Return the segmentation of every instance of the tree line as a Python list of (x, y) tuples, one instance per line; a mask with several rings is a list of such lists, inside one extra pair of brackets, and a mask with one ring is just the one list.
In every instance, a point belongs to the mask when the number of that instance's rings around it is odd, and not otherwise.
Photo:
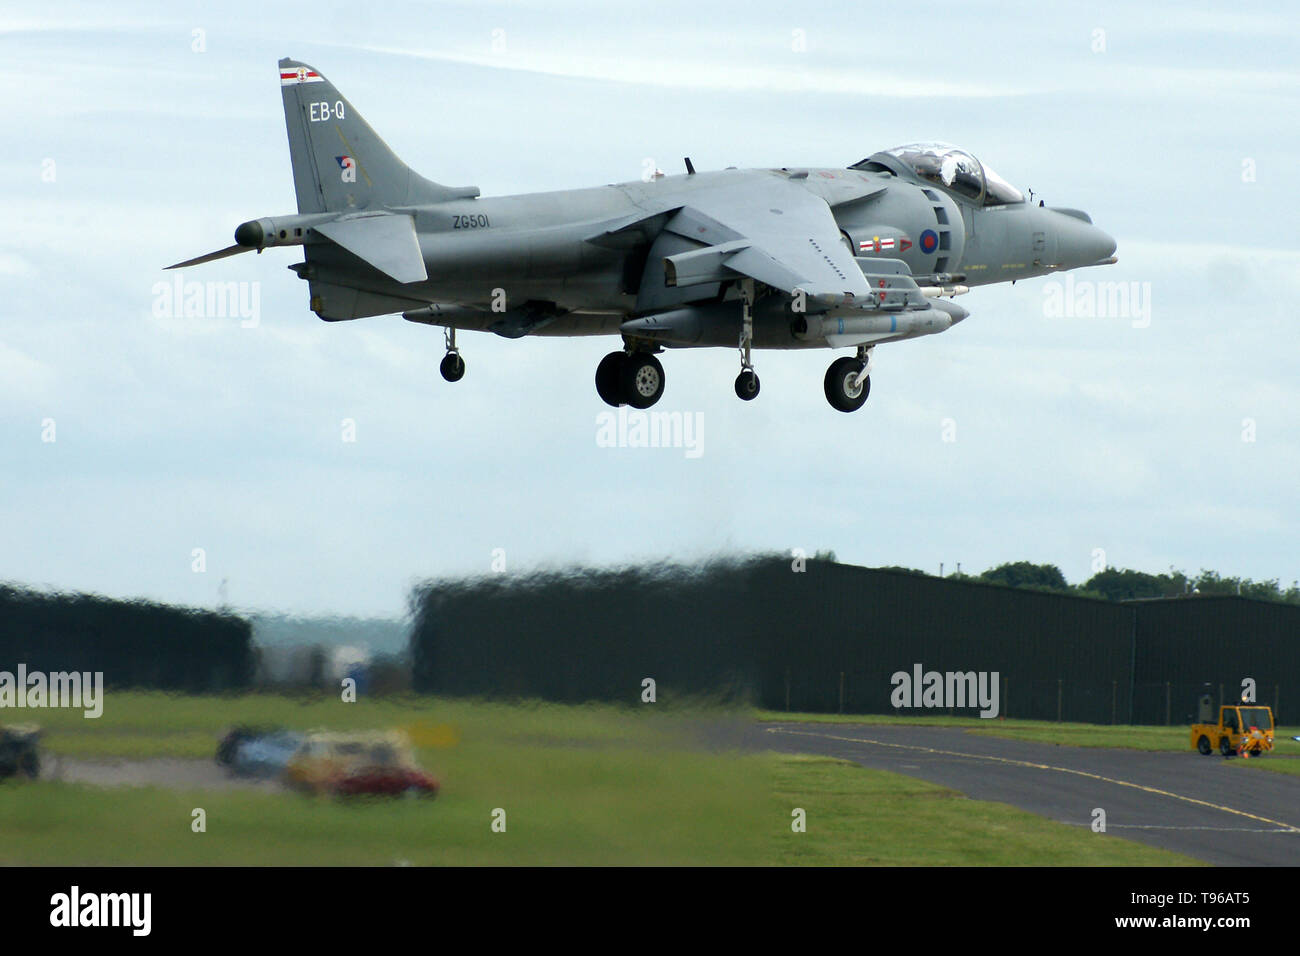
[[(1155, 574), (1131, 569), (1106, 568), (1080, 584), (1070, 584), (1057, 565), (1020, 561), (1001, 564), (974, 575), (958, 572), (946, 575), (947, 579), (965, 580), (1114, 601), (1212, 595), (1237, 595), (1249, 598), (1300, 605), (1300, 583), (1294, 582), (1288, 587), (1283, 587), (1277, 579), (1258, 581), (1249, 578), (1222, 575), (1216, 571), (1202, 570), (1194, 576), (1172, 568), (1168, 572)], [(894, 567), (884, 569), (920, 574), (927, 573), (911, 568)]]

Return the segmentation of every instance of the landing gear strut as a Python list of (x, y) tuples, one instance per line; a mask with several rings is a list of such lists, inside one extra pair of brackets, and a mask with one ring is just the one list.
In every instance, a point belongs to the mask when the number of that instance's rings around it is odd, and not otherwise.
[(870, 392), (870, 374), (872, 355), (872, 347), (860, 346), (856, 357), (843, 357), (833, 362), (827, 370), (824, 383), (825, 394), (832, 407), (843, 412), (854, 412), (865, 404)]
[(606, 404), (616, 407), (625, 404), (637, 409), (645, 409), (654, 405), (662, 396), (665, 385), (665, 375), (662, 365), (652, 353), (639, 351), (618, 351), (607, 354), (599, 364), (594, 378), (598, 395)]
[(445, 339), (447, 352), (440, 364), (440, 373), (447, 382), (458, 382), (465, 374), (465, 364), (456, 347), (455, 328), (450, 326), (445, 333)]
[(741, 371), (735, 381), (735, 390), (738, 397), (748, 402), (758, 396), (760, 386), (759, 378), (754, 371), (751, 359), (752, 337), (752, 307), (754, 299), (754, 280), (746, 278), (740, 281), (739, 288), (742, 307), (742, 330), (739, 345), (741, 357)]

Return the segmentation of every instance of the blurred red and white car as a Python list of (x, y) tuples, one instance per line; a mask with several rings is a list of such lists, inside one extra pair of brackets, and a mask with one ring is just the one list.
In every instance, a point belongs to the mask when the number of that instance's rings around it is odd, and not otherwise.
[(351, 796), (362, 795), (392, 795), (435, 796), (439, 789), (439, 781), (416, 765), (409, 737), (398, 731), (341, 734), (320, 732), (308, 733), (285, 767), (285, 778), (290, 785), (313, 792)]

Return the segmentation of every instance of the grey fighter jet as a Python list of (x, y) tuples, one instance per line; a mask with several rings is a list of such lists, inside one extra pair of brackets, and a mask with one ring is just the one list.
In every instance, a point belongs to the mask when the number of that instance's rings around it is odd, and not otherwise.
[(832, 362), (824, 378), (825, 397), (838, 411), (856, 411), (868, 398), (874, 346), (944, 331), (969, 314), (951, 299), (976, 286), (1114, 262), (1115, 242), (1081, 211), (1035, 205), (973, 156), (947, 144), (923, 143), (881, 151), (847, 168), (768, 168), (696, 172), (688, 158), (685, 173), (578, 190), (483, 198), (476, 187), (449, 187), (427, 180), (403, 164), (331, 82), (308, 64), (283, 58), (279, 71), (298, 213), (243, 222), (231, 247), (171, 266), (178, 269), (247, 251), (301, 245), (304, 260), (289, 267), (310, 285), (310, 309), (327, 322), (400, 312), (409, 321), (444, 327), (447, 343), (441, 374), (454, 383), (466, 370), (455, 340), (458, 330), (489, 331), (505, 337), (621, 335), (623, 346), (598, 363), (596, 391), (611, 406), (652, 407), (664, 392), (665, 374), (657, 355), (667, 348), (728, 347), (740, 350), (736, 395), (750, 401), (760, 392), (751, 350), (825, 348), (854, 350)]

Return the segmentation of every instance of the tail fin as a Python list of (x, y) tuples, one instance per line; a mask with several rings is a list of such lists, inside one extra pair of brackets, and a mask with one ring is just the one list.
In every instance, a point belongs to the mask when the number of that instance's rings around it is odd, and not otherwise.
[(476, 197), (480, 191), (475, 187), (448, 187), (426, 180), (403, 163), (329, 81), (309, 65), (287, 58), (279, 60), (279, 74), (299, 213), (315, 213), (442, 202), (451, 199)]

